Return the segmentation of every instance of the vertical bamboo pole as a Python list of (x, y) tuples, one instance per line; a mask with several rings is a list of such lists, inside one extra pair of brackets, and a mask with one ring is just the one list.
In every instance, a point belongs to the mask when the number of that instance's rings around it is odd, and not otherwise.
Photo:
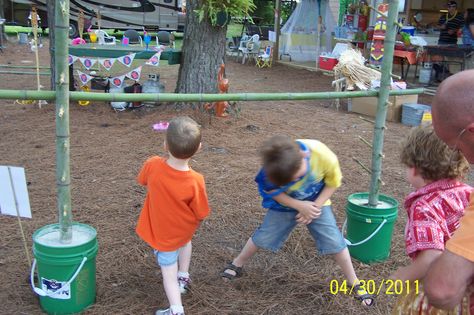
[(379, 92), (374, 131), (372, 158), (372, 173), (369, 194), (369, 205), (373, 207), (377, 205), (379, 197), (380, 182), (383, 153), (383, 146), (384, 134), (388, 105), (388, 100), (391, 83), (391, 78), (396, 32), (396, 27), (395, 22), (397, 21), (398, 13), (398, 0), (391, 0), (389, 4), (386, 33), (384, 41), (384, 54), (382, 64), (381, 84)]
[(277, 0), (275, 1), (274, 20), (275, 42), (275, 46), (273, 47), (272, 62), (274, 62), (279, 59), (279, 55), (280, 27), (281, 7), (281, 0)]
[[(32, 6), (31, 13), (30, 11), (32, 29), (34, 37), (33, 42), (33, 48), (35, 52), (36, 70), (37, 84), (37, 88), (38, 92), (41, 88), (40, 79), (39, 53), (38, 48), (38, 17), (37, 10), (35, 6)], [(40, 109), (43, 102), (44, 101), (39, 101), (38, 104)]]
[(69, 119), (69, 91), (68, 56), (69, 10), (69, 0), (56, 0), (55, 11), (55, 26), (56, 30), (55, 37), (55, 67), (56, 89), (56, 162), (57, 166), (56, 171), (56, 181), (58, 194), (57, 199), (59, 216), (60, 232), (60, 241), (66, 243), (71, 241), (72, 237), (72, 221), (71, 202), (70, 179), (70, 142)]

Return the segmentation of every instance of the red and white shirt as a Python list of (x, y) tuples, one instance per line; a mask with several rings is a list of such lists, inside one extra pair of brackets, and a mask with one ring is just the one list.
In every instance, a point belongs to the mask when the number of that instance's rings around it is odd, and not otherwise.
[(406, 249), (407, 255), (414, 259), (419, 251), (431, 249), (437, 249), (443, 251), (445, 248), (445, 244), (451, 237), (453, 233), (459, 226), (459, 222), (464, 213), (464, 209), (468, 206), (469, 202), (470, 194), (473, 190), (471, 186), (452, 179), (443, 179), (438, 181), (431, 183), (411, 193), (406, 197), (404, 205), (407, 212), (408, 218), (405, 231)]

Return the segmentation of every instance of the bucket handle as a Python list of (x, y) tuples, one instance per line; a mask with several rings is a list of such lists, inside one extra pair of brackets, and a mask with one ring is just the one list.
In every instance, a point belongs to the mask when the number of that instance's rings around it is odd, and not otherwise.
[[(45, 297), (50, 297), (60, 292), (60, 290), (48, 293), (42, 289), (38, 287), (35, 286), (34, 279), (34, 272), (36, 265), (36, 259), (34, 259), (32, 265), (30, 276), (30, 280), (31, 286), (34, 292), (40, 296)], [(75, 279), (81, 270), (83, 266), (87, 260), (87, 257), (84, 257), (81, 262), (75, 273), (73, 275), (66, 283), (64, 286), (66, 287), (70, 285)]]
[[(347, 246), (357, 246), (367, 242), (368, 241), (374, 236), (375, 236), (380, 229), (384, 226), (387, 221), (388, 220), (384, 218), (383, 220), (377, 228), (373, 231), (371, 235), (370, 235), (365, 239), (356, 243), (351, 243), (348, 239), (344, 238), (345, 241)], [(346, 218), (343, 224), (342, 230), (342, 234), (344, 235), (346, 230), (347, 222), (347, 218)]]

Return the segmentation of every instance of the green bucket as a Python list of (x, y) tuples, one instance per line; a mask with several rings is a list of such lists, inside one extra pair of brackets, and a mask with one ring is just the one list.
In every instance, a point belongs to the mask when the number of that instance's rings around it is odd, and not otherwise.
[(376, 208), (368, 206), (368, 193), (356, 193), (349, 196), (346, 211), (347, 218), (343, 228), (343, 232), (347, 229), (346, 238), (345, 240), (351, 256), (356, 259), (364, 263), (382, 262), (389, 257), (394, 223), (397, 217), (398, 209), (398, 202), (393, 198), (383, 195), (379, 195), (379, 203)]
[[(96, 292), (96, 269), (95, 260), (98, 249), (98, 245), (96, 237), (96, 230), (90, 226), (78, 223), (72, 223), (72, 241), (67, 244), (59, 242), (60, 224), (47, 225), (37, 230), (33, 235), (33, 252), (35, 258), (32, 265), (30, 279), (33, 290), (39, 296), (41, 308), (48, 314), (68, 314), (80, 312), (95, 302)], [(40, 285), (36, 287), (34, 273), (37, 265), (37, 280)]]

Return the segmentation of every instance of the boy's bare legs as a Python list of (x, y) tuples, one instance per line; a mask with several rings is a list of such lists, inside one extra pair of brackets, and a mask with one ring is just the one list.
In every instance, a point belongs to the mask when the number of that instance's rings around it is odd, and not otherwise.
[(179, 272), (188, 273), (189, 271), (190, 264), (192, 252), (192, 244), (190, 240), (189, 242), (180, 249), (179, 253), (178, 264), (179, 268)]
[[(359, 283), (359, 279), (358, 279), (354, 270), (349, 252), (347, 247), (338, 253), (334, 254), (334, 258), (336, 262), (341, 268), (348, 282), (348, 287), (353, 287)], [(367, 305), (371, 305), (374, 300), (368, 298), (363, 300), (363, 304)], [(367, 293), (363, 289), (362, 294)], [(361, 294), (360, 292), (354, 292), (357, 294)]]
[(174, 264), (166, 266), (161, 266), (162, 275), (163, 279), (163, 284), (166, 295), (171, 306), (178, 306), (182, 307), (181, 293), (179, 289), (177, 277), (178, 271), (178, 264), (174, 262)]
[(181, 293), (184, 294), (188, 293), (190, 283), (191, 283), (189, 272), (190, 263), (191, 259), (192, 251), (192, 244), (190, 240), (187, 244), (180, 248), (179, 252), (178, 261), (178, 275), (177, 273), (179, 288)]
[(347, 248), (344, 249), (338, 253), (334, 254), (334, 258), (336, 262), (341, 268), (347, 280), (349, 285), (357, 284), (359, 281), (355, 273), (350, 256), (349, 252)]
[[(242, 250), (239, 254), (231, 263), (237, 267), (242, 267), (258, 250), (258, 248), (253, 241), (250, 237)], [(236, 276), (236, 272), (233, 270), (229, 269), (225, 269), (224, 272), (230, 274), (228, 275)]]

